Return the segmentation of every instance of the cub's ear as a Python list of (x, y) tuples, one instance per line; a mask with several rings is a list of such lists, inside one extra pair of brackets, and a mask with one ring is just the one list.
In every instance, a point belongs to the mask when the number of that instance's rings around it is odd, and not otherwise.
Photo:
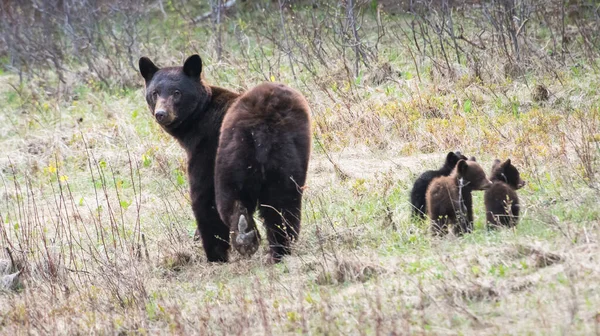
[(141, 57), (139, 61), (139, 69), (142, 76), (145, 79), (146, 83), (150, 81), (154, 75), (159, 69), (149, 58), (145, 57)]
[(199, 78), (202, 70), (202, 61), (199, 55), (195, 54), (187, 58), (183, 66), (183, 72), (188, 76), (194, 78)]
[(457, 165), (457, 169), (460, 175), (464, 175), (468, 169), (468, 163), (464, 160), (460, 160)]
[(476, 161), (476, 157), (475, 156), (471, 156), (469, 159), (469, 161), (477, 162)]
[(452, 152), (449, 152), (447, 156), (446, 154), (446, 164), (452, 166), (452, 167), (456, 166), (456, 163), (460, 160), (457, 155)]
[(511, 163), (511, 159), (507, 159), (502, 165), (504, 167), (510, 166), (512, 165)]
[(465, 159), (466, 161), (467, 157), (466, 156), (462, 154), (463, 153), (459, 151), (455, 151), (455, 155), (457, 156), (457, 161), (461, 159)]
[(494, 171), (501, 163), (502, 162), (498, 159), (495, 159), (492, 165), (492, 169), (490, 170)]

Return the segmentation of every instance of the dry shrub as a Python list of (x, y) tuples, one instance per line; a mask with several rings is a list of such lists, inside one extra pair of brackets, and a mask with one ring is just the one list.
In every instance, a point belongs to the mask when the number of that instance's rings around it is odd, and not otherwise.
[(500, 294), (497, 289), (492, 286), (492, 285), (475, 282), (471, 282), (466, 284), (453, 284), (453, 287), (447, 288), (447, 295), (471, 302), (489, 301), (493, 301), (497, 300)]
[(361, 261), (353, 260), (336, 260), (331, 267), (325, 265), (322, 270), (317, 276), (316, 283), (320, 285), (327, 285), (340, 284), (348, 282), (352, 283), (355, 282), (365, 282), (383, 273), (384, 269), (377, 265)]
[(546, 267), (551, 266), (558, 263), (564, 262), (565, 258), (559, 254), (543, 250), (540, 247), (523, 245), (519, 245), (516, 247), (516, 251), (519, 256), (525, 257), (532, 258), (533, 264), (536, 268), (542, 268)]
[(378, 86), (383, 84), (387, 82), (394, 82), (401, 78), (401, 72), (396, 69), (389, 62), (385, 62), (375, 67), (368, 72), (364, 81), (366, 85), (374, 86)]
[(531, 94), (532, 96), (532, 100), (536, 102), (543, 102), (548, 100), (550, 95), (550, 93), (548, 89), (543, 85), (539, 84), (534, 87), (534, 89)]
[(192, 262), (192, 256), (189, 252), (183, 251), (179, 251), (172, 254), (165, 255), (161, 263), (164, 268), (177, 272), (181, 271), (184, 267)]

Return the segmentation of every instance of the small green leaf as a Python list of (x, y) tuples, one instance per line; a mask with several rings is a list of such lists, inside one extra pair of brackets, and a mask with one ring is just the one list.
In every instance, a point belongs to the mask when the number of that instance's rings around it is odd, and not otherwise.
[(375, 11), (377, 10), (378, 2), (377, 0), (372, 0), (370, 5), (371, 9), (371, 10)]
[(144, 154), (142, 156), (143, 166), (145, 167), (149, 167), (151, 164), (151, 159), (148, 155)]
[(185, 177), (182, 171), (178, 169), (176, 169), (175, 172), (176, 178), (176, 182), (178, 186), (181, 186), (185, 184)]
[(464, 103), (463, 108), (465, 113), (470, 113), (472, 109), (472, 101), (470, 100), (466, 100)]
[(315, 302), (315, 301), (310, 294), (311, 293), (307, 293), (305, 297), (306, 302), (310, 304), (316, 303)]
[(517, 102), (513, 102), (512, 105), (512, 112), (514, 117), (518, 118), (519, 116), (519, 104)]
[(121, 202), (120, 200), (120, 205), (124, 210), (128, 210), (127, 209), (131, 204), (132, 203), (127, 201), (123, 200)]

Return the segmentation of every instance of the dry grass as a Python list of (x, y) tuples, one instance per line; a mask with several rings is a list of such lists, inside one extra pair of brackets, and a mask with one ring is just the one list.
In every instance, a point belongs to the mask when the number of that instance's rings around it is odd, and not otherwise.
[[(420, 81), (409, 64), (396, 60), (391, 69), (401, 69), (401, 77), (376, 75), (376, 82), (349, 83), (343, 79), (307, 78), (295, 80), (286, 72), (278, 79), (302, 90), (313, 107), (315, 142), (303, 215), (303, 229), (293, 255), (274, 267), (267, 264), (265, 246), (250, 260), (234, 255), (230, 264), (207, 264), (199, 243), (193, 241), (194, 223), (187, 194), (184, 153), (148, 116), (140, 89), (110, 94), (81, 84), (77, 99), (56, 99), (30, 89), (15, 90), (16, 78), (6, 74), (0, 76), (0, 94), (6, 102), (0, 115), (0, 243), (12, 253), (21, 275), (22, 287), (0, 294), (0, 329), (3, 334), (97, 333), (104, 334), (254, 334), (597, 334), (600, 310), (600, 251), (599, 166), (600, 102), (595, 91), (600, 82), (592, 67), (586, 72), (557, 69), (562, 81), (534, 71), (526, 80), (505, 79), (502, 74), (485, 83), (470, 76), (468, 69), (455, 65), (465, 75), (452, 79), (429, 76), (422, 70)], [(427, 224), (409, 220), (408, 193), (415, 176), (424, 170), (439, 166), (445, 152), (458, 149), (477, 158), (488, 169), (494, 158), (511, 158), (529, 184), (519, 192), (525, 207), (517, 229), (489, 232), (485, 229), (482, 196), (475, 193), (476, 231), (464, 237), (432, 238), (427, 233)], [(208, 79), (228, 87), (245, 88), (262, 80), (238, 58), (232, 65), (207, 62), (205, 69)], [(532, 98), (533, 82), (544, 84), (550, 94), (547, 100)], [(343, 65), (332, 63), (330, 69), (340, 69)], [(391, 44), (382, 54), (398, 47)]]

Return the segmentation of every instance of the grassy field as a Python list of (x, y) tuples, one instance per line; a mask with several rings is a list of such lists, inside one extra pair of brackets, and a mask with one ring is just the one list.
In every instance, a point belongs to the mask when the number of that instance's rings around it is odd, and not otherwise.
[[(0, 293), (0, 334), (197, 334), (201, 335), (360, 334), (394, 335), (407, 334), (600, 334), (600, 116), (599, 75), (597, 65), (582, 58), (549, 72), (534, 63), (518, 76), (508, 76), (497, 55), (484, 60), (486, 73), (476, 77), (468, 64), (452, 63), (453, 76), (437, 73), (429, 57), (415, 57), (408, 40), (394, 40), (389, 32), (379, 45), (378, 58), (349, 81), (344, 60), (333, 58), (315, 74), (291, 67), (286, 60), (270, 64), (281, 51), (258, 49), (259, 42), (251, 41), (245, 53), (230, 34), (225, 40), (226, 58), (220, 62), (210, 53), (211, 36), (186, 36), (174, 42), (165, 36), (149, 56), (163, 66), (179, 64), (186, 55), (198, 51), (204, 59), (204, 75), (210, 83), (240, 91), (265, 80), (281, 81), (302, 91), (312, 105), (314, 142), (303, 212), (303, 227), (293, 254), (278, 265), (267, 265), (265, 242), (250, 260), (233, 253), (229, 264), (207, 264), (200, 243), (192, 241), (195, 225), (189, 202), (184, 152), (153, 120), (144, 102), (141, 76), (137, 87), (108, 88), (93, 78), (69, 78), (60, 96), (51, 82), (22, 82), (11, 72), (0, 73), (0, 239), (2, 259), (14, 259), (15, 268), (22, 271), (17, 289)], [(486, 231), (482, 192), (474, 194), (475, 232), (461, 237), (432, 238), (426, 222), (411, 221), (408, 195), (414, 179), (424, 170), (440, 167), (447, 152), (454, 150), (475, 156), (488, 172), (494, 159), (511, 158), (528, 184), (519, 193), (523, 206), (521, 222), (514, 230)], [(384, 17), (390, 29), (407, 22), (404, 17)], [(533, 99), (540, 84), (551, 92), (547, 100)], [(264, 56), (270, 70), (257, 66), (256, 57)]]

